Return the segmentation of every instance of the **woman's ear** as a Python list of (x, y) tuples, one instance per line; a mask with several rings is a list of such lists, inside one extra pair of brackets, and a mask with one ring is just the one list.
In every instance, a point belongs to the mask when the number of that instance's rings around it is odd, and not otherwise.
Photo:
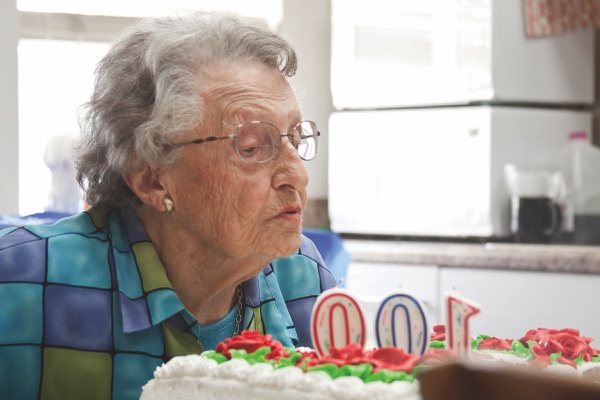
[(159, 179), (150, 165), (147, 165), (140, 168), (129, 171), (123, 174), (123, 179), (128, 186), (143, 203), (154, 208), (158, 211), (165, 211), (164, 200), (168, 195), (168, 192)]

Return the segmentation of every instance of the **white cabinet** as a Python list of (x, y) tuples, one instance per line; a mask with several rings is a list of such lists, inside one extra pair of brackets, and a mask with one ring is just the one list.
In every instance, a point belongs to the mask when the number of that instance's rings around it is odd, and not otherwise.
[[(447, 291), (455, 290), (467, 298), (476, 302), (481, 306), (481, 312), (470, 319), (470, 332), (475, 335), (482, 333), (502, 338), (511, 338), (518, 339), (530, 329), (539, 328), (578, 328), (581, 335), (594, 338), (593, 346), (600, 347), (600, 323), (595, 306), (600, 304), (600, 275), (563, 273), (471, 269), (442, 267), (439, 271), (440, 277), (440, 302)], [(441, 317), (445, 322), (446, 310), (442, 307)]]
[(395, 292), (406, 292), (416, 297), (423, 303), (431, 326), (445, 322), (444, 293), (454, 290), (481, 306), (481, 312), (470, 319), (470, 330), (472, 335), (487, 334), (502, 338), (519, 338), (532, 328), (578, 328), (582, 335), (594, 338), (593, 346), (600, 347), (600, 318), (596, 317), (595, 305), (600, 304), (600, 275), (464, 268), (377, 262), (351, 262), (347, 276), (347, 289), (359, 299), (365, 311), (368, 332), (367, 345), (375, 345), (374, 332), (374, 321), (378, 306), (385, 296)]
[(367, 345), (377, 345), (374, 336), (374, 323), (379, 303), (389, 294), (401, 292), (410, 294), (422, 302), (431, 325), (439, 323), (438, 293), (439, 270), (437, 266), (429, 265), (408, 265), (388, 263), (362, 262), (352, 262), (349, 266), (346, 281), (346, 288), (357, 297), (364, 309), (367, 326)]

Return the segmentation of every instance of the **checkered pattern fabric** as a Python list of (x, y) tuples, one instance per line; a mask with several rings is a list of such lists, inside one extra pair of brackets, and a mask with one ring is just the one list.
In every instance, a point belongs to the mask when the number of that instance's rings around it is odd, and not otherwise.
[[(91, 208), (83, 213), (64, 219), (53, 225), (34, 225), (0, 231), (0, 391), (6, 399), (139, 399), (142, 386), (151, 379), (156, 368), (174, 356), (202, 352), (203, 348), (196, 338), (199, 328), (196, 320), (185, 308), (169, 283), (164, 269), (142, 225), (131, 209), (114, 210)], [(287, 346), (301, 345), (310, 347), (309, 318), (315, 299), (322, 291), (335, 286), (335, 280), (327, 269), (313, 243), (304, 237), (299, 252), (287, 258), (276, 260), (255, 277), (244, 283), (244, 313), (243, 327), (270, 334)]]

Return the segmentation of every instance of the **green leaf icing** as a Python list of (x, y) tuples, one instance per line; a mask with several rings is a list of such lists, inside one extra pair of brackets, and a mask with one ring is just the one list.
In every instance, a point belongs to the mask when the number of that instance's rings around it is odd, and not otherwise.
[(373, 366), (370, 364), (361, 364), (357, 365), (345, 365), (341, 367), (339, 372), (341, 376), (355, 376), (361, 378), (363, 381), (372, 374), (373, 370)]
[(580, 365), (584, 363), (585, 363), (584, 356), (581, 354), (573, 360), (576, 365)]
[(301, 358), (301, 354), (292, 349), (286, 349), (286, 350), (290, 355), (290, 357), (284, 358), (283, 357), (278, 360), (277, 364), (277, 368), (281, 368), (289, 366), (294, 366), (298, 363)]
[(528, 348), (524, 345), (518, 340), (513, 340), (512, 344), (511, 345), (511, 353), (518, 356), (529, 359), (534, 357), (534, 356), (530, 349)]
[(381, 370), (365, 378), (364, 381), (366, 383), (370, 382), (379, 381), (390, 383), (396, 381), (402, 381), (413, 382), (415, 378), (414, 379), (414, 375), (401, 371)]
[(320, 364), (310, 367), (309, 367), (305, 370), (310, 371), (322, 371), (326, 373), (333, 379), (334, 379), (340, 376), (339, 373), (339, 369), (335, 364), (329, 363), (323, 363), (325, 364)]
[(210, 350), (203, 353), (202, 352), (202, 356), (208, 358), (215, 360), (218, 364), (220, 364), (228, 360), (228, 358), (224, 355), (220, 353), (218, 353), (213, 350)]

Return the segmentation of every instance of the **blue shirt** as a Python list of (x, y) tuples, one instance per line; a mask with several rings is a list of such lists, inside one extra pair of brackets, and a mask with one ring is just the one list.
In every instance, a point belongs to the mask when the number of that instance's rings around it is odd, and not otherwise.
[[(0, 392), (10, 399), (139, 399), (142, 386), (151, 379), (156, 368), (175, 356), (203, 352), (203, 346), (198, 340), (200, 328), (194, 317), (185, 308), (166, 277), (166, 273), (140, 221), (131, 209), (92, 208), (51, 225), (34, 225), (0, 231)], [(311, 346), (309, 320), (314, 301), (321, 292), (335, 286), (335, 281), (312, 242), (303, 237), (300, 249), (292, 256), (274, 261), (256, 276), (243, 284), (243, 329), (253, 329), (269, 334), (287, 346)]]

